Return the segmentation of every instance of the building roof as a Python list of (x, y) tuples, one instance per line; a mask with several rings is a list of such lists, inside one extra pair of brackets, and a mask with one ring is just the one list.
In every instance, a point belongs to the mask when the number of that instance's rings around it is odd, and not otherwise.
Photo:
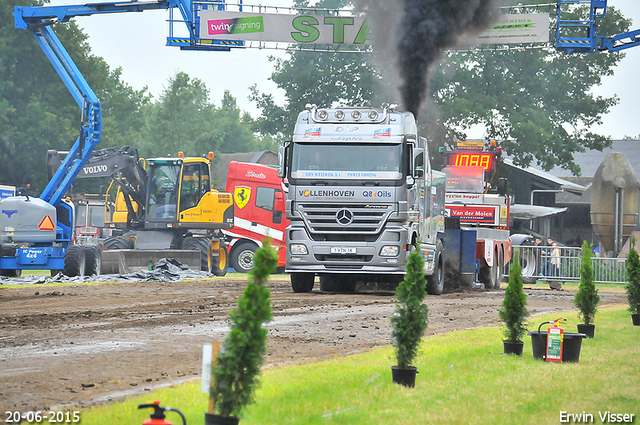
[(580, 185), (587, 189), (581, 194), (577, 194), (568, 192), (561, 192), (556, 194), (555, 198), (556, 204), (576, 204), (574, 203), (591, 204), (591, 190), (593, 181), (593, 177), (563, 177), (567, 180)]
[[(636, 174), (640, 176), (640, 140), (614, 140), (611, 147), (607, 148), (602, 151), (593, 150), (589, 150), (583, 153), (573, 153), (574, 160), (581, 168), (581, 175), (585, 177), (593, 177), (601, 163), (610, 152), (618, 152), (622, 153), (626, 156), (633, 168)], [(548, 172), (551, 174), (560, 177), (571, 176), (571, 172), (556, 166)]]
[(509, 167), (525, 172), (560, 189), (578, 194), (583, 192), (587, 189), (583, 186), (553, 175), (552, 174), (530, 166), (526, 167), (522, 167), (514, 164), (510, 158), (504, 158), (503, 163)]

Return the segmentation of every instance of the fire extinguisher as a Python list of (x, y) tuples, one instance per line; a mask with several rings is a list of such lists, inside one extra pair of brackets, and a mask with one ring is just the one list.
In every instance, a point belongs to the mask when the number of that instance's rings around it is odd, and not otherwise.
[(555, 320), (554, 319), (555, 324), (547, 329), (547, 338), (546, 357), (546, 361), (562, 362), (563, 354), (563, 336), (564, 330), (559, 326), (559, 322), (566, 323), (566, 319), (560, 318)]
[(160, 406), (160, 401), (155, 401), (151, 404), (143, 404), (138, 406), (138, 409), (153, 408), (154, 410), (149, 419), (143, 422), (143, 425), (172, 425), (172, 423), (166, 420), (164, 412), (175, 412), (179, 414), (182, 420), (183, 425), (187, 424), (185, 416), (179, 410), (168, 407), (164, 407)]

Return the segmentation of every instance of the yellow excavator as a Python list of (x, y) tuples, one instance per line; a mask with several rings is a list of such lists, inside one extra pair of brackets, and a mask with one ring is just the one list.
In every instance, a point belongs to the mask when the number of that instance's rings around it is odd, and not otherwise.
[[(119, 149), (104, 149), (95, 151), (81, 171), (77, 178), (108, 177), (112, 179), (106, 194), (105, 213), (105, 227), (112, 229), (112, 236), (105, 239), (100, 268), (103, 272), (124, 273), (146, 267), (162, 258), (174, 258), (184, 264), (221, 276), (226, 274), (228, 267), (226, 244), (221, 229), (233, 228), (234, 215), (232, 194), (218, 192), (211, 187), (211, 162), (214, 156), (211, 152), (205, 157), (185, 157), (181, 152), (175, 157), (140, 159), (136, 148), (124, 147)], [(57, 151), (49, 151), (47, 160), (48, 168), (54, 168), (59, 161)]]

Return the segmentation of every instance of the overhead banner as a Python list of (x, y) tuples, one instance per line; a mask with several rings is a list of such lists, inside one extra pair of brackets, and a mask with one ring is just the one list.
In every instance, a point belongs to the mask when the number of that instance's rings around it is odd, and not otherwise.
[[(260, 14), (245, 12), (232, 12), (212, 10), (199, 10), (200, 24), (200, 39), (223, 40), (243, 40), (248, 41), (317, 44), (356, 45), (373, 45), (373, 37), (367, 20), (363, 17), (322, 15)], [(549, 13), (537, 13), (535, 14), (515, 14), (503, 15), (487, 30), (475, 36), (462, 37), (462, 44), (471, 46), (478, 44), (515, 44), (545, 42), (549, 42)]]
[(533, 43), (545, 43), (549, 42), (549, 23), (550, 21), (548, 13), (537, 13), (533, 14), (515, 14), (501, 15), (499, 19), (486, 30), (476, 36), (472, 36), (465, 39), (466, 43), (471, 45), (480, 44), (510, 44)]
[(203, 10), (199, 12), (200, 18), (200, 39), (217, 39), (314, 44), (330, 44), (367, 45), (372, 43), (372, 39), (366, 19), (362, 17), (348, 17), (325, 15), (256, 14), (240, 12), (227, 12), (211, 10)]

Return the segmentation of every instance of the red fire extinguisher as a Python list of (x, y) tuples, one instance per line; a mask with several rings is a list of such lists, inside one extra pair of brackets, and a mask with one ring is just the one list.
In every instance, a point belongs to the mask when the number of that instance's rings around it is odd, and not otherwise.
[(565, 319), (560, 318), (555, 320), (554, 319), (555, 325), (547, 328), (547, 338), (546, 357), (546, 361), (562, 362), (563, 354), (563, 336), (564, 330), (559, 325), (560, 321), (564, 321), (561, 323), (566, 323)]
[(166, 420), (164, 412), (175, 412), (179, 414), (182, 420), (183, 425), (186, 425), (186, 419), (184, 415), (179, 410), (168, 407), (164, 407), (160, 406), (160, 401), (155, 401), (151, 404), (143, 404), (138, 406), (138, 409), (153, 408), (154, 410), (149, 419), (143, 422), (143, 425), (172, 425), (172, 423)]

